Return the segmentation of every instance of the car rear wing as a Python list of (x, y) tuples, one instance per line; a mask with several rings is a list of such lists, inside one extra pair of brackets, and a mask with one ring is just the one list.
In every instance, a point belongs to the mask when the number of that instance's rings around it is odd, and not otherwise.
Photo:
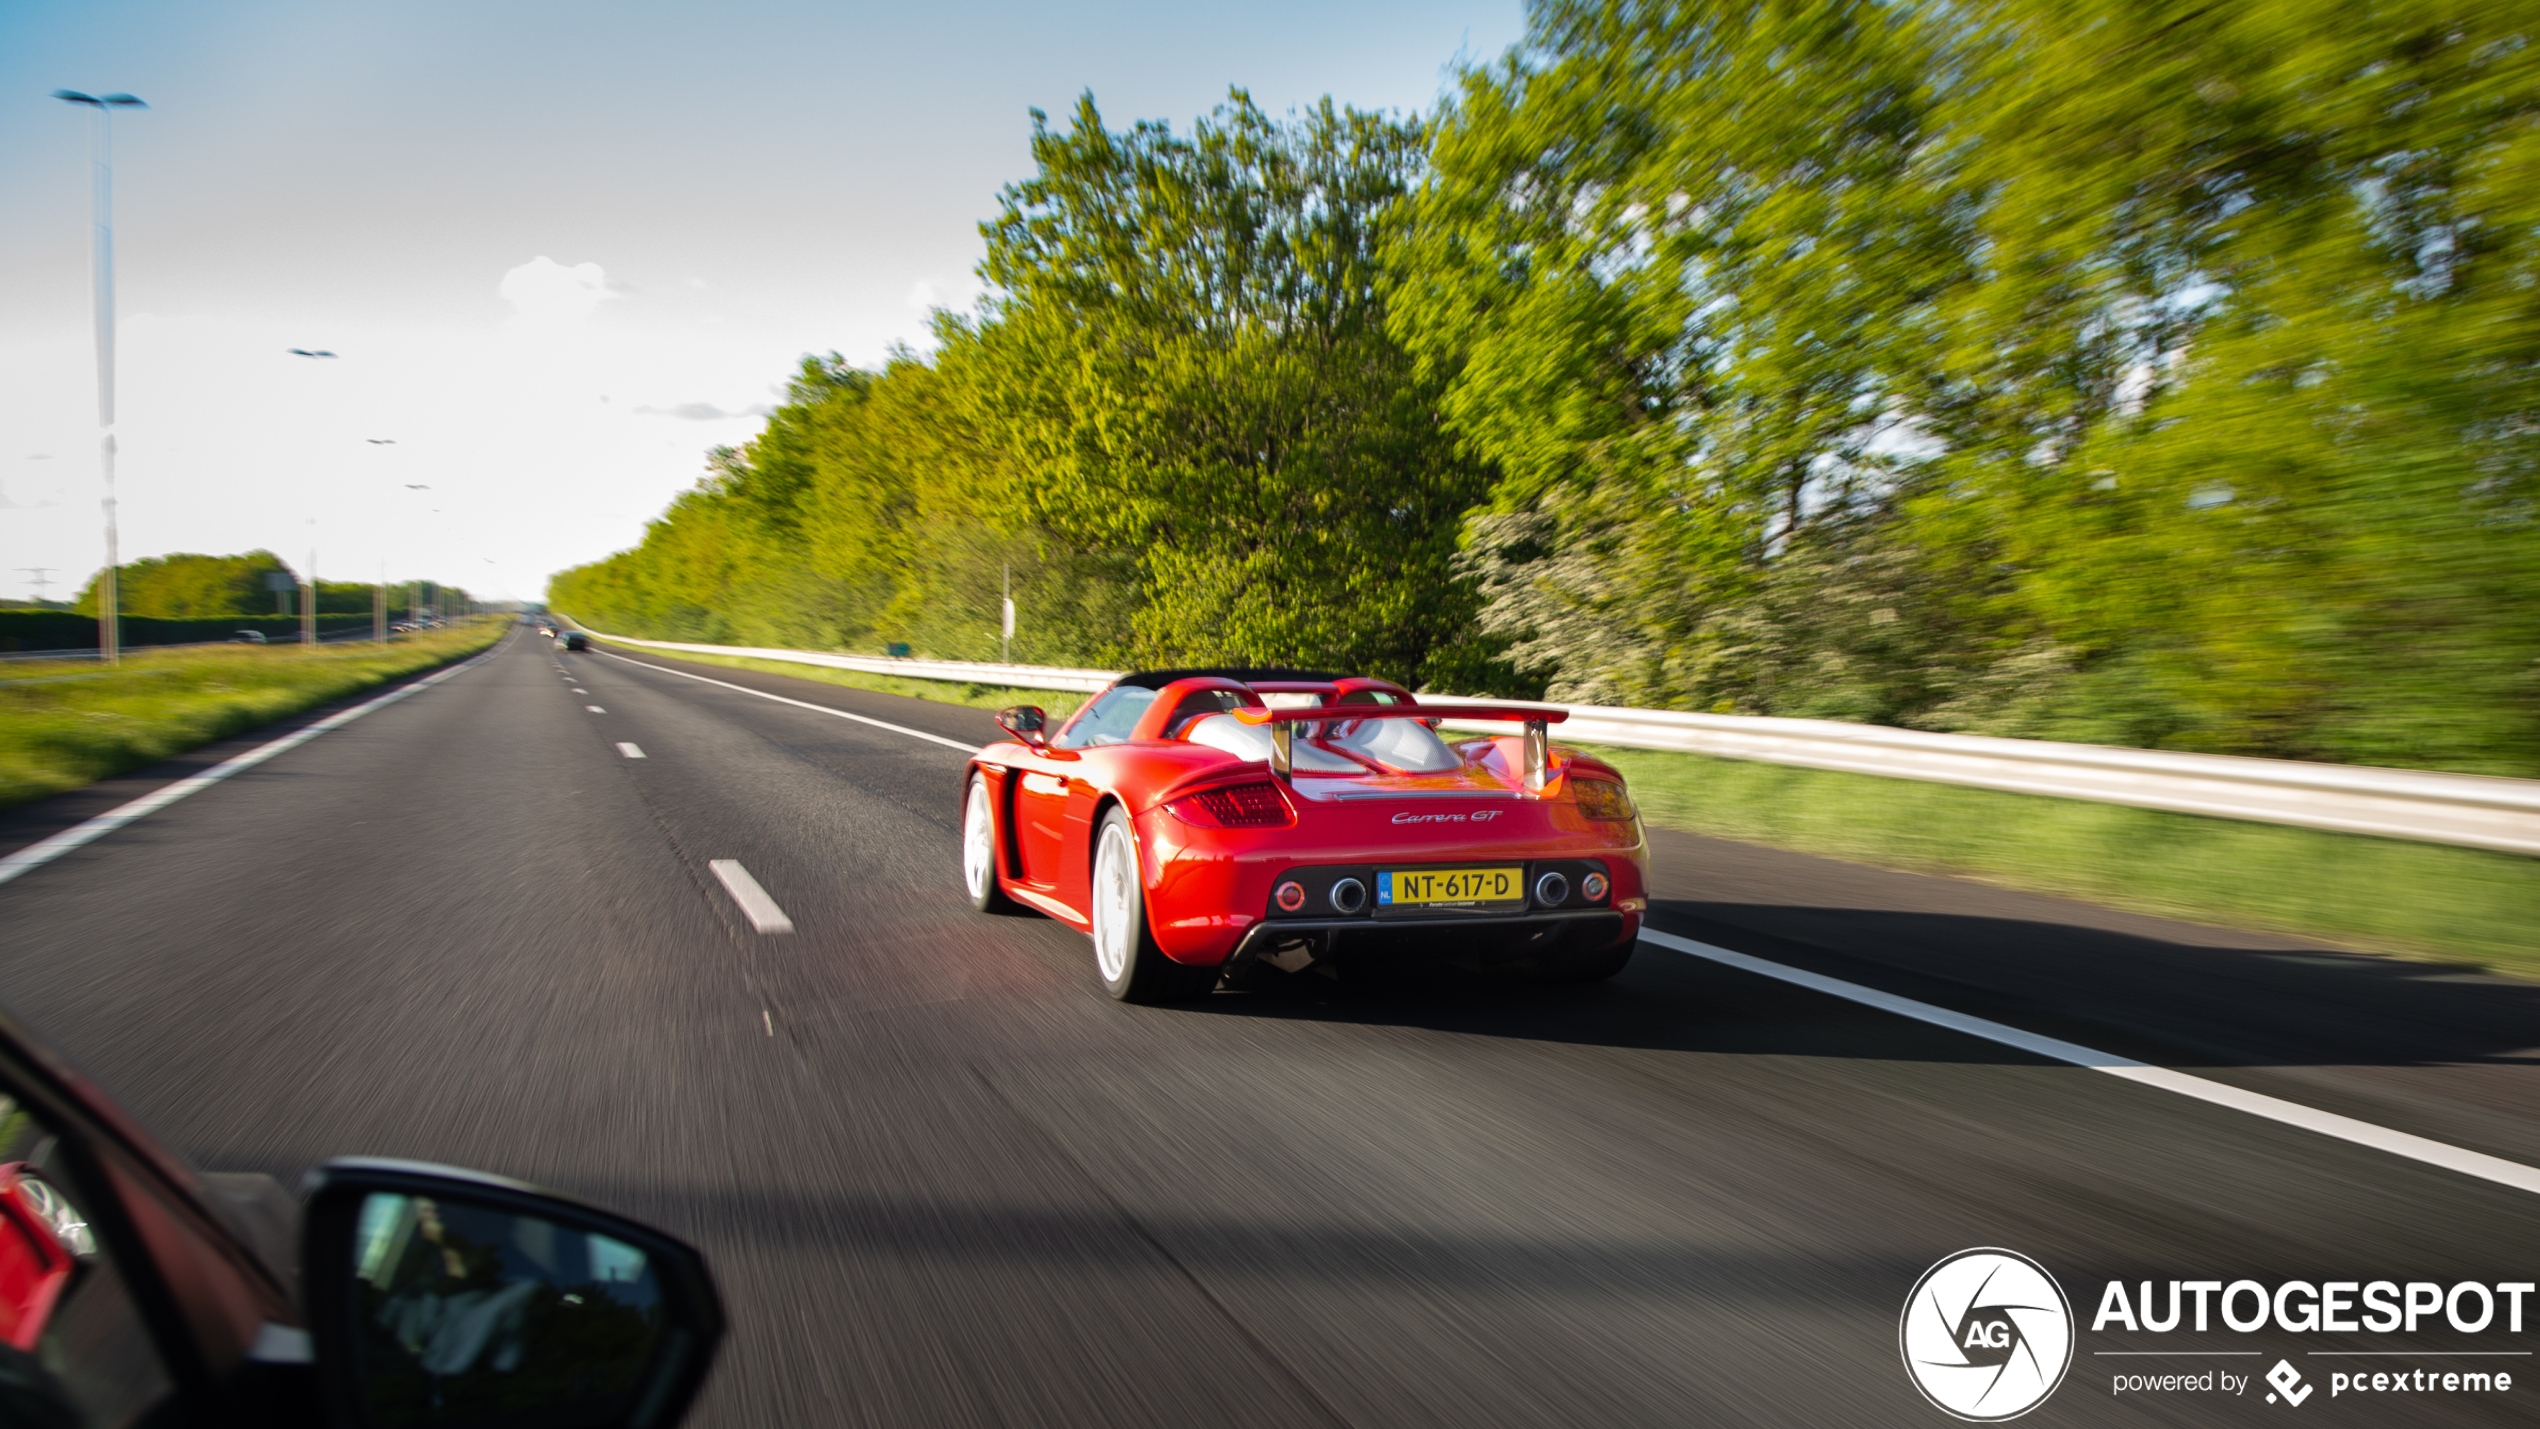
[(1526, 789), (1540, 791), (1547, 780), (1549, 765), (1548, 725), (1565, 721), (1569, 712), (1564, 707), (1442, 704), (1354, 704), (1288, 708), (1245, 707), (1229, 712), (1243, 724), (1269, 726), (1273, 744), (1272, 772), (1282, 780), (1292, 778), (1293, 729), (1299, 724), (1393, 718), (1402, 719), (1518, 722), (1523, 726), (1524, 780)]

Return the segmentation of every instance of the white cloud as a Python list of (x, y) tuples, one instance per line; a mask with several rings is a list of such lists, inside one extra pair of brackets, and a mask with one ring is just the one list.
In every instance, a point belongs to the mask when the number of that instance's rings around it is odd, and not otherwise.
[(587, 317), (601, 304), (615, 297), (600, 265), (591, 261), (568, 267), (542, 255), (505, 273), (497, 290), (522, 320), (543, 323), (574, 322)]

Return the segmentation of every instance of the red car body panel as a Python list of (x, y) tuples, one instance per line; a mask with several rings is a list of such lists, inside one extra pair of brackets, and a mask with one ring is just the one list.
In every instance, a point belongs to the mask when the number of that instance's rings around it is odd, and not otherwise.
[[(1511, 863), (1521, 860), (1586, 860), (1601, 864), (1611, 884), (1599, 910), (1619, 915), (1620, 942), (1636, 936), (1646, 899), (1646, 844), (1637, 817), (1591, 819), (1575, 799), (1577, 781), (1591, 778), (1622, 786), (1621, 774), (1592, 757), (1554, 746), (1536, 788), (1526, 780), (1523, 736), (1453, 738), (1464, 767), (1443, 773), (1274, 776), (1268, 763), (1174, 737), (1191, 697), (1219, 692), (1250, 707), (1246, 723), (1260, 722), (1262, 693), (1307, 693), (1322, 707), (1353, 697), (1464, 715), (1457, 707), (1423, 706), (1397, 686), (1366, 679), (1283, 683), (1203, 676), (1163, 684), (1124, 742), (1077, 748), (1057, 747), (1096, 704), (1092, 699), (1047, 746), (1008, 739), (978, 750), (970, 765), (987, 785), (997, 826), (996, 879), (1006, 895), (1082, 931), (1090, 931), (1092, 855), (1101, 820), (1114, 805), (1128, 812), (1136, 838), (1148, 925), (1162, 951), (1176, 962), (1208, 966), (1223, 963), (1270, 914), (1273, 889), (1290, 869), (1331, 865), (1406, 867)], [(1273, 782), (1295, 817), (1285, 828), (1211, 828), (1187, 820), (1166, 806), (1201, 790)], [(1320, 725), (1296, 724), (1300, 740)]]
[(23, 1163), (0, 1164), (0, 1339), (20, 1351), (33, 1351), (54, 1307), (76, 1270), (76, 1260), (58, 1239), (44, 1205), (28, 1184), (31, 1178)]

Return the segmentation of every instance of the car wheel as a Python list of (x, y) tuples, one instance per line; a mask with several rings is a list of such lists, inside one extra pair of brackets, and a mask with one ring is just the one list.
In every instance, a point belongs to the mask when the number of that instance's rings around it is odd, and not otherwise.
[(965, 796), (961, 842), (962, 872), (965, 891), (973, 908), (984, 913), (1006, 913), (1018, 911), (1018, 905), (999, 887), (995, 872), (995, 847), (997, 835), (992, 800), (984, 778), (973, 773)]
[(1125, 1002), (1160, 1003), (1202, 996), (1213, 989), (1220, 969), (1179, 964), (1167, 957), (1156, 943), (1146, 918), (1135, 837), (1126, 814), (1116, 807), (1108, 812), (1097, 836), (1090, 898), (1093, 941), (1099, 975), (1109, 995)]

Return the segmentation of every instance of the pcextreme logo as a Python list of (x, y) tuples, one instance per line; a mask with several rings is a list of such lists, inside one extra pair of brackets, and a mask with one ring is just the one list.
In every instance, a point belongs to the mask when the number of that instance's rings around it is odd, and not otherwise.
[(1988, 1422), (2017, 1418), (2044, 1402), (2064, 1379), (2074, 1354), (2074, 1316), (2059, 1283), (2036, 1261), (2009, 1250), (1987, 1247), (1959, 1251), (1929, 1268), (1909, 1293), (1899, 1326), (1900, 1351), (1910, 1379), (1927, 1400), (1947, 1414), (1967, 1421)]

